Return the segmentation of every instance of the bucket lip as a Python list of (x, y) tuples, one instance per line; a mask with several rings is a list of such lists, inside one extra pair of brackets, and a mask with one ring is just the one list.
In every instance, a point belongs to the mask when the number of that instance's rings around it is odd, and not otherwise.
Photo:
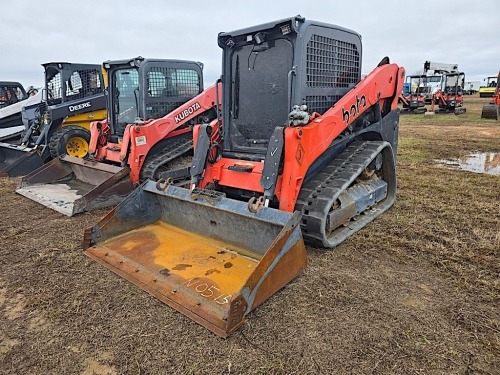
[(12, 149), (25, 152), (29, 152), (35, 150), (35, 148), (33, 147), (18, 145), (8, 143), (4, 142), (0, 142), (0, 148), (11, 149)]
[[(230, 323), (231, 311), (234, 303), (233, 299), (225, 305), (221, 305), (203, 298), (199, 293), (180, 283), (171, 281), (167, 278), (163, 277), (110, 249), (103, 245), (98, 245), (85, 250), (84, 254), (148, 293), (181, 313), (194, 321), (210, 330), (221, 337), (226, 337), (231, 332), (244, 322), (244, 309), (234, 322)], [(242, 298), (238, 292), (234, 297)], [(242, 307), (246, 308), (246, 304)]]
[(114, 174), (119, 172), (125, 169), (129, 170), (129, 167), (123, 167), (105, 163), (94, 160), (84, 159), (72, 156), (65, 154), (54, 160), (56, 160), (86, 167), (88, 167), (105, 172)]
[(223, 211), (228, 211), (232, 213), (247, 217), (251, 219), (264, 221), (269, 223), (283, 226), (287, 224), (295, 213), (293, 212), (288, 212), (268, 207), (264, 207), (257, 213), (253, 213), (249, 211), (247, 202), (237, 200), (225, 197), (221, 197), (211, 203), (201, 199), (193, 199), (191, 196), (191, 190), (173, 185), (169, 185), (165, 190), (158, 190), (156, 183), (148, 180), (143, 184), (142, 189), (146, 192), (160, 195), (177, 199), (184, 201), (209, 207)]

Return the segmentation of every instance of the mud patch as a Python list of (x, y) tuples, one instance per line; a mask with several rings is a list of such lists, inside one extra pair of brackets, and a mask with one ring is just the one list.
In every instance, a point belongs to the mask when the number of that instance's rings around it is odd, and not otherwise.
[(182, 271), (187, 270), (185, 269), (189, 268), (193, 266), (189, 264), (179, 264), (175, 266), (174, 265), (173, 270)]
[(166, 269), (161, 270), (159, 273), (164, 276), (167, 277), (171, 275), (169, 274), (171, 274), (169, 269), (165, 268)]
[(213, 273), (219, 274), (222, 273), (218, 270), (214, 268), (215, 269), (212, 269), (208, 270), (205, 274), (205, 276), (208, 276), (212, 274)]

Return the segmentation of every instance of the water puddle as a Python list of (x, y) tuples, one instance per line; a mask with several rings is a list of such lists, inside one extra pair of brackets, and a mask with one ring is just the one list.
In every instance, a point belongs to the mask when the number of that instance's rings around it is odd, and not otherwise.
[(446, 166), (453, 169), (457, 169), (477, 173), (496, 175), (500, 175), (500, 153), (493, 153), (473, 153), (465, 157), (465, 158), (448, 160), (444, 159), (437, 160), (435, 161)]

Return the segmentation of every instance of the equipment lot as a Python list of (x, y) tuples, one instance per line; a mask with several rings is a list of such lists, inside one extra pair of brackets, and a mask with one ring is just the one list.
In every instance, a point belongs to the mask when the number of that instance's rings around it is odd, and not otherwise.
[(108, 210), (102, 210), (69, 218), (14, 193), (17, 179), (0, 179), (2, 223), (0, 257), (0, 373), (19, 374), (203, 374), (236, 373), (331, 374), (335, 373), (476, 374), (500, 374), (500, 260), (500, 177), (448, 169), (435, 163), (435, 159), (457, 158), (473, 152), (500, 152), (500, 122), (480, 118), (481, 108), (488, 100), (475, 95), (465, 99), (467, 111), (464, 115), (402, 116), (398, 154), (398, 197), (393, 208), (333, 250), (308, 248), (308, 266), (305, 272), (252, 313), (242, 328), (227, 339), (218, 337), (83, 255), (81, 249), (83, 230), (97, 222)]

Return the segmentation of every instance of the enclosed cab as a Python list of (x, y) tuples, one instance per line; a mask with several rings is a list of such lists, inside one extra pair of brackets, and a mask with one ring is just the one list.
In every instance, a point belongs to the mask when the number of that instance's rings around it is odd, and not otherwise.
[(498, 120), (500, 113), (500, 71), (495, 81), (491, 80), (492, 82), (496, 82), (496, 85), (494, 94), (491, 98), (489, 103), (485, 104), (482, 109), (482, 113), (481, 117), (486, 118)]
[(361, 80), (361, 63), (362, 51), (360, 35), (348, 29), (296, 17), (231, 32), (219, 34), (218, 43), (223, 50), (223, 106), (224, 140), (223, 155), (259, 160), (265, 157), (270, 138), (276, 126), (287, 124), (289, 113), (294, 105), (306, 105), (309, 112), (324, 113)]
[(104, 62), (103, 67), (109, 80), (106, 92), (108, 107), (108, 119), (91, 122), (91, 141), (88, 149), (90, 161), (65, 155), (55, 159), (29, 174), (24, 176), (16, 192), (66, 215), (71, 216), (81, 212), (113, 205), (120, 201), (138, 184), (141, 177), (145, 180), (154, 177), (154, 171), (166, 169), (175, 159), (191, 152), (192, 148), (191, 120), (195, 122), (190, 111), (196, 103), (201, 108), (198, 95), (203, 88), (202, 64), (192, 61), (157, 59), (148, 59), (137, 57), (132, 59)]
[(452, 112), (456, 114), (461, 114), (465, 112), (464, 102), (463, 99), (465, 79), (465, 74), (462, 72), (455, 73), (447, 73), (443, 75), (443, 81), (441, 86), (441, 90), (443, 94), (443, 100), (438, 100), (440, 111), (448, 111)]
[(18, 82), (4, 81), (0, 81), (0, 109), (8, 106), (17, 102), (27, 99), (28, 96), (23, 86)]
[[(0, 140), (3, 136), (11, 133), (7, 130), (1, 130), (8, 128), (19, 127), (22, 125), (21, 114), (22, 106), (29, 104), (27, 100), (29, 97), (24, 88), (19, 82), (5, 81), (0, 81)], [(37, 99), (32, 99), (33, 103)], [(17, 134), (17, 131), (13, 132)]]
[(111, 134), (119, 138), (123, 135), (126, 125), (134, 123), (139, 119), (154, 119), (161, 118), (203, 91), (202, 72), (203, 64), (197, 62), (177, 60), (155, 59), (147, 59), (140, 56), (129, 60), (106, 61), (102, 64), (107, 73), (109, 81), (108, 90), (109, 102), (113, 105), (109, 109), (108, 124), (111, 129)]
[(23, 108), (23, 121), (27, 130), (22, 143), (27, 146), (39, 148), (45, 162), (50, 157), (56, 157), (66, 154), (79, 157), (86, 157), (90, 135), (90, 121), (97, 119), (102, 119), (106, 117), (106, 102), (104, 97), (105, 77), (103, 77), (101, 66), (94, 64), (79, 64), (63, 62), (53, 62), (44, 64), (45, 76), (44, 102)]
[(406, 94), (403, 90), (403, 94), (400, 100), (404, 110), (402, 113), (421, 113), (425, 112), (425, 95), (428, 91), (427, 82), (427, 75), (413, 75), (411, 76), (407, 76), (405, 86), (409, 87), (408, 88)]

